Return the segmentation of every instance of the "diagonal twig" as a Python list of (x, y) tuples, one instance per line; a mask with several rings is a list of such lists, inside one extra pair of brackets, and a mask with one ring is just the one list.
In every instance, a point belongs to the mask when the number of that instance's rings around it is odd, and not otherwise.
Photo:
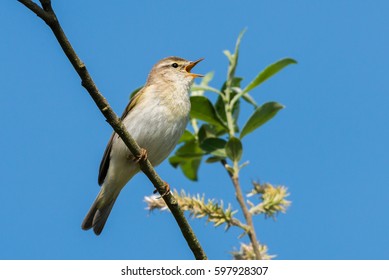
[[(42, 19), (51, 29), (67, 57), (80, 77), (82, 86), (86, 89), (108, 122), (114, 130), (121, 138), (134, 156), (141, 156), (141, 149), (129, 133), (119, 118), (112, 109), (107, 101), (97, 88), (85, 65), (78, 56), (71, 45), (63, 30), (51, 5), (51, 0), (40, 0), (42, 7), (29, 0), (17, 0)], [(207, 259), (207, 257), (194, 233), (191, 228), (177, 202), (173, 195), (169, 192), (165, 194), (166, 190), (165, 188), (166, 184), (158, 175), (151, 164), (148, 160), (143, 160), (139, 162), (140, 168), (146, 175), (161, 195), (172, 213), (181, 231), (196, 259)]]

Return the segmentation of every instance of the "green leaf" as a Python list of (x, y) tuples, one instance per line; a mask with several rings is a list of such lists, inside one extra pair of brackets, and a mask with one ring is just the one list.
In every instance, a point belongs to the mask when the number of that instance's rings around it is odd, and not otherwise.
[(215, 131), (214, 127), (208, 124), (203, 124), (200, 128), (197, 135), (199, 140), (200, 144), (207, 138), (213, 138), (217, 136), (216, 129)]
[(289, 58), (285, 58), (278, 61), (272, 64), (267, 67), (254, 78), (247, 86), (243, 91), (243, 92), (247, 93), (274, 75), (285, 67), (291, 64), (295, 64), (298, 62), (293, 59)]
[(207, 160), (206, 158), (206, 163), (214, 163), (219, 162), (224, 159), (226, 158), (224, 157), (213, 156), (209, 157)]
[(216, 111), (220, 118), (224, 121), (226, 121), (226, 115), (224, 102), (222, 97), (220, 95), (217, 99), (214, 107)]
[(185, 131), (179, 140), (179, 142), (177, 143), (187, 142), (191, 141), (195, 139), (195, 137), (190, 131), (186, 130)]
[(169, 158), (169, 162), (174, 168), (180, 167), (184, 175), (191, 180), (197, 181), (197, 175), (198, 171), (203, 155), (205, 154), (199, 146), (197, 141), (194, 139), (187, 142), (183, 145), (176, 151), (175, 155)]
[(203, 124), (200, 128), (197, 135), (198, 137), (199, 143), (201, 143), (207, 138), (212, 138), (219, 137), (227, 133), (227, 131), (224, 127), (211, 125), (206, 123), (207, 124)]
[(175, 168), (177, 168), (181, 162), (182, 162), (186, 159), (178, 156), (173, 155), (175, 156), (172, 156), (168, 159), (170, 164)]
[(246, 123), (243, 128), (241, 132), (240, 137), (241, 139), (246, 135), (250, 133), (268, 121), (276, 115), (278, 111), (284, 108), (284, 106), (276, 102), (268, 102), (257, 108)]
[(198, 177), (198, 171), (201, 161), (201, 157), (186, 158), (177, 156), (173, 156), (169, 158), (169, 160), (170, 164), (175, 168), (180, 167), (184, 175), (191, 180), (196, 181), (197, 181)]
[(237, 138), (235, 137), (231, 137), (227, 143), (225, 148), (227, 156), (233, 161), (240, 161), (242, 155), (243, 149), (241, 141)]
[(190, 98), (191, 104), (191, 108), (190, 117), (198, 119), (207, 122), (214, 125), (219, 126), (226, 127), (226, 126), (221, 120), (217, 114), (215, 109), (209, 99), (204, 96), (191, 96)]
[(251, 104), (255, 107), (257, 107), (258, 106), (254, 99), (249, 93), (245, 93), (242, 97), (245, 101)]
[(235, 50), (234, 54), (232, 54), (228, 51), (224, 51), (224, 54), (228, 57), (229, 61), (229, 64), (227, 76), (227, 80), (232, 80), (233, 76), (234, 77), (239, 55), (239, 51), (241, 40), (243, 36), (246, 31), (246, 29), (243, 29), (238, 36), (238, 38), (236, 42)]
[(186, 143), (179, 148), (178, 148), (175, 154), (176, 156), (183, 157), (200, 157), (204, 155), (204, 153), (202, 149), (200, 148), (198, 142), (195, 140), (191, 140), (193, 141), (184, 142)]
[(230, 62), (233, 58), (233, 57), (230, 51), (228, 50), (224, 50), (223, 52), (227, 57)]
[(226, 154), (225, 147), (227, 142), (225, 140), (218, 138), (206, 138), (200, 145), (200, 146), (204, 151), (213, 155), (216, 156), (225, 158), (227, 156)]
[(198, 179), (198, 171), (201, 161), (201, 159), (192, 159), (186, 161), (179, 165), (184, 175), (189, 179), (193, 181), (197, 181)]
[(247, 161), (245, 162), (239, 166), (239, 169), (241, 169), (248, 165), (249, 163), (249, 161)]

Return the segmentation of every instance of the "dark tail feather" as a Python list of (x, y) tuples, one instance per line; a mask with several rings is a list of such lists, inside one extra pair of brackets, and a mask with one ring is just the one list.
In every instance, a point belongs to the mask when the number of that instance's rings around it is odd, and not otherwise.
[(96, 199), (94, 203), (92, 205), (81, 226), (83, 230), (88, 230), (92, 228), (93, 228), (93, 230), (96, 235), (100, 235), (103, 229), (115, 202), (117, 197), (115, 197), (111, 202), (104, 206), (99, 209), (98, 207), (97, 209), (98, 199)]

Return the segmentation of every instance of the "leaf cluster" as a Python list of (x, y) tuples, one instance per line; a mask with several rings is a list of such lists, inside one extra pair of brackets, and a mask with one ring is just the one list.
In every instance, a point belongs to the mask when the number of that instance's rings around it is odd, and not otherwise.
[[(198, 170), (204, 157), (206, 163), (213, 163), (228, 159), (234, 162), (239, 162), (243, 152), (242, 138), (256, 130), (275, 116), (284, 106), (278, 102), (270, 101), (258, 106), (250, 93), (268, 79), (290, 64), (296, 63), (296, 61), (290, 58), (284, 58), (268, 66), (257, 74), (246, 86), (242, 86), (243, 78), (235, 75), (238, 63), (240, 42), (245, 31), (243, 30), (240, 34), (237, 40), (234, 53), (232, 54), (228, 51), (224, 51), (229, 63), (227, 73), (226, 80), (219, 89), (209, 85), (214, 75), (212, 72), (207, 74), (202, 80), (200, 84), (193, 84), (190, 100), (191, 102), (191, 110), (190, 115), (193, 131), (186, 130), (180, 141), (181, 144), (173, 156), (169, 158), (170, 164), (175, 168), (180, 167), (184, 175), (191, 180), (196, 181), (198, 178)], [(251, 105), (253, 112), (240, 129), (238, 122), (242, 100)], [(216, 100), (213, 104), (210, 99), (204, 95), (206, 91), (217, 95)]]

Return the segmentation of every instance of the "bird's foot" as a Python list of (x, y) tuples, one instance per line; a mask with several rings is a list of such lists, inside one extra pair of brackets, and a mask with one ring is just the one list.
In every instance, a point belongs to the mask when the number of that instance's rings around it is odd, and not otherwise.
[(130, 155), (130, 157), (128, 157), (136, 163), (140, 163), (138, 162), (143, 161), (147, 160), (148, 156), (147, 154), (147, 150), (143, 148), (141, 148), (141, 151), (139, 156)]
[[(170, 190), (170, 185), (166, 182), (165, 181), (163, 186), (165, 190), (164, 191), (164, 192), (158, 199), (162, 198), (169, 193), (170, 193), (171, 189)], [(159, 191), (155, 190), (153, 192), (154, 194), (158, 192)]]

